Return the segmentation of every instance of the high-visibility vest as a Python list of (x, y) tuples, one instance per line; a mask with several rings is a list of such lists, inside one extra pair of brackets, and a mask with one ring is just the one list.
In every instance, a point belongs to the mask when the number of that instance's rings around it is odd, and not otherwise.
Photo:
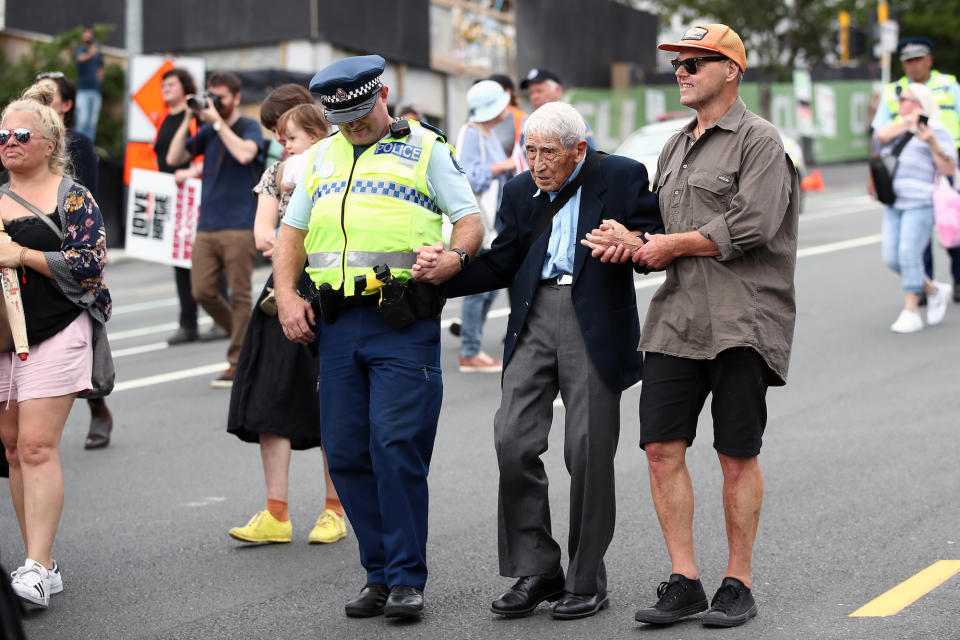
[[(955, 139), (958, 147), (960, 147), (960, 115), (958, 111), (959, 105), (955, 104), (952, 93), (951, 88), (957, 81), (956, 76), (933, 70), (925, 86), (931, 91), (935, 101), (941, 111), (941, 121)], [(899, 108), (898, 89), (905, 90), (912, 81), (905, 76), (895, 82), (889, 83), (885, 89), (885, 101), (893, 120), (899, 119), (898, 112)]]
[(307, 255), (307, 272), (317, 287), (328, 282), (334, 290), (342, 288), (345, 296), (354, 295), (354, 277), (371, 274), (374, 266), (387, 264), (398, 281), (405, 282), (412, 277), (411, 269), (417, 258), (412, 249), (441, 241), (442, 212), (433, 199), (426, 182), (427, 169), (438, 134), (410, 120), (411, 134), (402, 138), (385, 137), (365, 150), (359, 158), (354, 159), (354, 146), (339, 133), (314, 144), (308, 152), (304, 185), (312, 201), (311, 216), (304, 244)]

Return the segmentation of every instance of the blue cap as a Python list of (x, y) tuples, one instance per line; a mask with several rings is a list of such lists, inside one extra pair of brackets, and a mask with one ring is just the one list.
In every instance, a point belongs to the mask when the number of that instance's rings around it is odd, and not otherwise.
[(930, 39), (923, 37), (911, 37), (901, 40), (898, 45), (897, 51), (902, 61), (923, 57), (932, 53), (934, 48), (934, 43)]
[(385, 68), (385, 59), (378, 55), (368, 55), (345, 58), (333, 63), (316, 74), (310, 82), (309, 88), (312, 93), (319, 95), (326, 120), (331, 124), (337, 125), (344, 124), (358, 120), (370, 113), (376, 103), (382, 84), (381, 77)]

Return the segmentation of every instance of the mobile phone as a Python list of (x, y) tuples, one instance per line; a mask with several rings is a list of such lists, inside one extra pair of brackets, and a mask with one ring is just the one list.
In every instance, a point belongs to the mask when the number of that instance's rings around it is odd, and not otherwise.
[(922, 114), (918, 116), (918, 124), (921, 124), (925, 126), (928, 126), (928, 116)]

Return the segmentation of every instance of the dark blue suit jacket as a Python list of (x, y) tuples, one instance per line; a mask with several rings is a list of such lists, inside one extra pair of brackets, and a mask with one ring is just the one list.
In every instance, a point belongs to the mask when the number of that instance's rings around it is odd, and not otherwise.
[[(616, 219), (629, 229), (660, 233), (664, 231), (656, 197), (650, 190), (645, 166), (627, 158), (611, 155), (602, 158), (581, 186), (572, 294), (576, 315), (589, 353), (598, 372), (611, 390), (620, 391), (636, 383), (641, 377), (642, 356), (637, 350), (640, 333), (635, 294), (632, 263), (620, 265), (605, 263), (591, 257), (589, 249), (579, 243), (588, 232), (600, 226), (602, 219)], [(528, 311), (539, 283), (550, 233), (550, 226), (536, 239), (529, 238), (538, 214), (549, 201), (545, 193), (536, 198), (537, 187), (528, 171), (512, 179), (505, 185), (498, 217), (501, 229), (490, 250), (476, 257), (467, 267), (442, 286), (444, 296), (453, 297), (511, 287), (511, 307), (503, 359), (506, 367), (525, 327)]]

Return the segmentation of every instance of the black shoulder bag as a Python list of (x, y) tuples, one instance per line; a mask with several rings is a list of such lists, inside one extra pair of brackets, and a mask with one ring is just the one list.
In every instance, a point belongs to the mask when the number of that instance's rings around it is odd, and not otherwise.
[(553, 218), (577, 191), (606, 153), (599, 151), (595, 151), (588, 156), (576, 178), (565, 186), (551, 202), (542, 209), (534, 224), (531, 232), (528, 237), (527, 247), (532, 246), (551, 222)]
[(890, 155), (884, 156), (871, 157), (869, 161), (870, 173), (878, 199), (883, 204), (892, 205), (897, 199), (893, 189), (893, 181), (898, 165), (898, 157), (914, 134), (909, 131), (893, 149)]

